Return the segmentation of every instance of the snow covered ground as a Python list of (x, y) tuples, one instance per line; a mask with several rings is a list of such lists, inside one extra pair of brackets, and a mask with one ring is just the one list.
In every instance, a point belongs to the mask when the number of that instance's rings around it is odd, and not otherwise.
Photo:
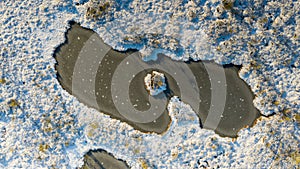
[[(0, 168), (74, 168), (83, 165), (83, 155), (90, 149), (105, 149), (116, 157), (124, 160), (133, 168), (205, 168), (298, 168), (300, 163), (300, 133), (299, 129), (300, 117), (300, 47), (300, 1), (282, 1), (272, 2), (248, 1), (229, 3), (223, 1), (147, 0), (104, 1), (101, 10), (94, 18), (86, 17), (87, 8), (99, 5), (92, 1), (84, 3), (86, 0), (18, 1), (0, 0), (1, 22), (0, 39)], [(161, 51), (176, 60), (199, 59), (213, 60), (222, 64), (226, 63), (243, 64), (240, 75), (251, 87), (256, 96), (254, 103), (263, 115), (275, 114), (268, 118), (260, 118), (253, 127), (240, 130), (238, 139), (221, 138), (212, 131), (199, 128), (198, 118), (188, 105), (181, 102), (175, 96), (168, 105), (172, 122), (169, 130), (164, 135), (145, 134), (135, 130), (127, 124), (122, 123), (85, 106), (72, 96), (63, 90), (56, 79), (55, 62), (53, 55), (55, 48), (65, 40), (64, 34), (72, 20), (98, 32), (106, 43), (119, 50), (131, 48), (139, 49), (146, 59)]]

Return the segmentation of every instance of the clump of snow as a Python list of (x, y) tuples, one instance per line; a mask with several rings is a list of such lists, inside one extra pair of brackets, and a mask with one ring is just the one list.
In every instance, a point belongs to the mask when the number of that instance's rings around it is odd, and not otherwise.
[[(0, 26), (0, 77), (6, 81), (0, 85), (0, 168), (76, 168), (83, 164), (83, 155), (91, 149), (101, 148), (124, 160), (133, 168), (139, 168), (146, 165), (150, 168), (270, 168), (299, 168), (299, 152), (300, 132), (299, 128), (300, 90), (299, 32), (299, 1), (278, 1), (274, 2), (258, 1), (236, 1), (230, 10), (223, 7), (222, 1), (138, 0), (117, 1), (97, 22), (86, 18), (87, 3), (83, 0), (41, 1), (27, 0), (25, 1), (0, 1)], [(83, 25), (96, 31), (106, 42), (116, 49), (123, 50), (130, 48), (140, 49), (151, 54), (157, 50), (163, 50), (175, 60), (200, 59), (209, 59), (221, 63), (230, 63), (243, 64), (240, 76), (249, 84), (256, 95), (255, 103), (264, 115), (275, 113), (272, 117), (259, 119), (254, 127), (241, 130), (237, 139), (221, 138), (210, 130), (200, 129), (197, 117), (189, 106), (174, 98), (170, 102), (169, 107), (172, 123), (170, 129), (163, 135), (138, 132), (125, 123), (115, 120), (81, 104), (78, 100), (63, 90), (56, 79), (55, 61), (52, 55), (56, 47), (65, 41), (64, 36), (70, 20), (78, 21)], [(12, 98), (19, 106), (10, 106)]]
[(152, 71), (152, 72), (146, 75), (144, 79), (144, 81), (146, 88), (150, 95), (154, 96), (159, 94), (165, 90), (166, 90), (167, 85), (166, 87), (165, 77), (163, 73), (160, 73), (156, 71)]

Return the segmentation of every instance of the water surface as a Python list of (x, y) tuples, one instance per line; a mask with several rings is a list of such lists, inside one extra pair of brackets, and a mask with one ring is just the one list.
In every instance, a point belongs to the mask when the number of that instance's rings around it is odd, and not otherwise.
[[(117, 68), (126, 57), (139, 57), (131, 55), (138, 51), (130, 50), (123, 52), (116, 51), (107, 46), (96, 33), (91, 30), (86, 29), (75, 23), (71, 23), (71, 28), (66, 34), (67, 41), (56, 49), (55, 56), (57, 63), (56, 68), (59, 81), (63, 88), (76, 97), (83, 103), (115, 118), (125, 122), (137, 129), (143, 132), (155, 132), (160, 134), (167, 130), (171, 120), (166, 109), (157, 119), (148, 123), (140, 123), (129, 120), (123, 116), (117, 109), (114, 103), (111, 90), (112, 77)], [(199, 103), (199, 109), (195, 110), (201, 123), (205, 122), (208, 117), (208, 112), (219, 106), (216, 104), (212, 104), (212, 76), (216, 81), (225, 72), (226, 83), (221, 80), (219, 87), (226, 86), (226, 97), (224, 101), (224, 109), (217, 127), (212, 129), (221, 136), (236, 137), (239, 130), (245, 126), (251, 126), (255, 120), (260, 114), (253, 104), (254, 96), (249, 87), (238, 75), (239, 66), (229, 65), (221, 66), (211, 62), (200, 61), (198, 62), (180, 62), (174, 61), (160, 53), (158, 59), (154, 61), (147, 62), (148, 65), (171, 62), (175, 65), (182, 65), (187, 66), (194, 76), (198, 86), (199, 99), (190, 98), (186, 95), (182, 101), (191, 105)], [(154, 69), (145, 69), (134, 76), (129, 87), (130, 102), (137, 110), (144, 111), (150, 108), (149, 95), (144, 86), (144, 76), (154, 70), (160, 71), (165, 74), (167, 81), (168, 89), (164, 92), (169, 100), (173, 96), (180, 96), (187, 93), (181, 93), (178, 83), (170, 72)], [(72, 83), (75, 64), (78, 59), (84, 59), (79, 57), (95, 57), (104, 52), (107, 53), (95, 69), (87, 65), (83, 71), (87, 71), (97, 70), (90, 82), (95, 84), (94, 88), (88, 88), (83, 85), (77, 89)], [(95, 46), (89, 51), (85, 51), (84, 46), (89, 46), (86, 44), (90, 37), (97, 35), (98, 38), (93, 39), (91, 45)], [(89, 93), (96, 93), (95, 104)], [(175, 70), (179, 73), (189, 73), (184, 70)], [(205, 124), (204, 128), (209, 128), (210, 124)], [(81, 51), (84, 51), (84, 55), (82, 55)], [(209, 73), (214, 75), (209, 77)], [(202, 128), (204, 124), (199, 124)], [(75, 79), (79, 81), (82, 79)]]
[(124, 161), (119, 159), (116, 159), (113, 155), (109, 153), (104, 150), (92, 150), (94, 151), (89, 151), (84, 157), (84, 165), (80, 168), (84, 169), (88, 168), (93, 169), (129, 169), (129, 168), (128, 164)]

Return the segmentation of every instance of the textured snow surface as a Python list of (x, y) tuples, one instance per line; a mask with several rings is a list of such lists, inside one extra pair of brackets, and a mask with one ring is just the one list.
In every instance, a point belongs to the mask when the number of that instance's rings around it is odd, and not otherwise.
[[(300, 1), (279, 1), (275, 2), (243, 1), (234, 3), (233, 8), (227, 5), (225, 10), (221, 1), (148, 0), (106, 1), (112, 4), (95, 20), (84, 17), (88, 7), (94, 5), (92, 1), (78, 0), (60, 0), (48, 1), (34, 0), (17, 1), (1, 0), (0, 5), (0, 67), (0, 168), (74, 168), (83, 165), (83, 155), (90, 149), (105, 149), (116, 157), (125, 160), (133, 168), (141, 168), (145, 166), (152, 168), (282, 168), (299, 168), (300, 78), (299, 40), (300, 34)], [(239, 74), (250, 86), (257, 96), (254, 102), (264, 115), (276, 114), (268, 118), (260, 118), (254, 127), (241, 130), (237, 139), (222, 138), (208, 130), (200, 129), (198, 119), (189, 106), (181, 102), (175, 96), (168, 105), (172, 122), (169, 130), (163, 135), (145, 134), (135, 130), (127, 124), (122, 123), (85, 106), (61, 88), (57, 80), (54, 67), (55, 61), (52, 56), (55, 49), (62, 42), (70, 20), (78, 21), (84, 26), (92, 29), (99, 33), (106, 43), (119, 50), (130, 48), (140, 49), (145, 58), (150, 57), (159, 52), (163, 52), (176, 60), (199, 59), (209, 59), (221, 63), (244, 64)]]
[(150, 95), (154, 96), (159, 94), (165, 90), (166, 90), (166, 86), (167, 88), (165, 81), (165, 77), (163, 73), (160, 73), (156, 71), (154, 71), (150, 73), (145, 76), (144, 81), (146, 88)]

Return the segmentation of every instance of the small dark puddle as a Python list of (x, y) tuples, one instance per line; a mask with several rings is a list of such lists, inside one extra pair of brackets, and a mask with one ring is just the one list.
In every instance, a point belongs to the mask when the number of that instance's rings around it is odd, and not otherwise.
[[(168, 114), (167, 109), (155, 121), (146, 123), (137, 123), (129, 120), (121, 115), (113, 103), (111, 88), (112, 77), (119, 64), (128, 56), (137, 51), (131, 50), (124, 52), (119, 52), (111, 49), (107, 50), (107, 53), (99, 64), (95, 64), (99, 67), (94, 68), (90, 65), (83, 65), (85, 72), (96, 70), (93, 76), (95, 80), (90, 81), (95, 84), (94, 88), (84, 88), (76, 89), (72, 88), (72, 84), (74, 68), (79, 56), (84, 57), (97, 57), (101, 52), (102, 48), (108, 48), (96, 33), (91, 30), (85, 29), (76, 23), (72, 23), (70, 28), (66, 34), (67, 41), (56, 49), (55, 54), (55, 58), (57, 62), (56, 68), (58, 79), (63, 88), (76, 97), (83, 103), (109, 115), (113, 118), (123, 121), (133, 126), (134, 128), (143, 132), (154, 132), (160, 134), (167, 130), (171, 119)], [(193, 73), (199, 89), (199, 100), (187, 97), (193, 93), (180, 93), (180, 88), (171, 74), (160, 70), (159, 71), (165, 73), (168, 85), (168, 89), (165, 93), (169, 100), (173, 95), (180, 96), (185, 94), (187, 99), (181, 98), (185, 103), (192, 104), (191, 102), (199, 103), (199, 110), (195, 110), (201, 122), (205, 122), (208, 117), (208, 112), (218, 106), (218, 104), (211, 104), (212, 98), (212, 86), (209, 75), (208, 68), (216, 80), (221, 74), (220, 70), (224, 70), (227, 87), (226, 90), (226, 99), (224, 100), (224, 110), (217, 127), (213, 130), (221, 136), (236, 137), (239, 130), (246, 126), (252, 126), (254, 121), (260, 116), (259, 111), (254, 107), (253, 102), (254, 96), (249, 87), (244, 81), (240, 79), (238, 75), (239, 67), (232, 65), (221, 66), (211, 62), (200, 61), (198, 62), (188, 62), (188, 63), (172, 61), (170, 58), (160, 55), (157, 61), (145, 64), (152, 64), (170, 62), (177, 64), (187, 65), (191, 72)], [(137, 110), (143, 111), (149, 109), (149, 96), (144, 86), (144, 79), (145, 75), (155, 69), (146, 69), (137, 73), (131, 82), (129, 88), (130, 102), (134, 105)], [(83, 48), (91, 37), (97, 35), (90, 46), (95, 46), (88, 51)], [(88, 93), (95, 93), (96, 97), (95, 99), (97, 103), (92, 103), (92, 96)], [(178, 69), (176, 72), (180, 74), (183, 70)], [(80, 91), (85, 89), (85, 92)]]
[(105, 151), (106, 150), (93, 150), (88, 152), (84, 157), (84, 164), (82, 167), (82, 169), (122, 169), (128, 169), (130, 168), (126, 162), (120, 159), (116, 159), (113, 155)]

